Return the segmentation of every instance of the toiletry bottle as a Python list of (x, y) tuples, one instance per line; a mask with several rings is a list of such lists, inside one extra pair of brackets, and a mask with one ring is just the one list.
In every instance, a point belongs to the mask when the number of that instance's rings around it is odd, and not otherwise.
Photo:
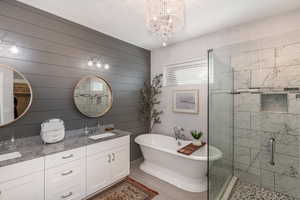
[(86, 120), (84, 123), (84, 133), (87, 137), (89, 133), (88, 123)]
[(102, 126), (100, 120), (98, 120), (97, 127), (98, 131), (102, 131)]
[(14, 132), (13, 131), (10, 141), (9, 146), (9, 150), (15, 150), (17, 148), (15, 138)]

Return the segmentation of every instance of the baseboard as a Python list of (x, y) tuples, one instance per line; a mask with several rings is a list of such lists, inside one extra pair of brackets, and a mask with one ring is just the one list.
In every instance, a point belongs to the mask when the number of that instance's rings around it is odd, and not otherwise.
[(137, 159), (130, 162), (130, 166), (136, 166), (142, 163), (144, 159), (142, 158), (144, 157), (141, 157)]

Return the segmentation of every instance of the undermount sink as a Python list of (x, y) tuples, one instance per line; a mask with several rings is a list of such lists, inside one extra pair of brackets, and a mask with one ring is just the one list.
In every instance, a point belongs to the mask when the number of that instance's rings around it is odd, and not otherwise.
[(90, 136), (87, 138), (94, 140), (102, 139), (108, 137), (110, 137), (116, 135), (116, 134), (111, 132), (107, 132), (105, 133), (99, 134)]
[(22, 156), (21, 153), (17, 152), (10, 152), (12, 153), (0, 154), (0, 162), (3, 161), (13, 159), (18, 158)]

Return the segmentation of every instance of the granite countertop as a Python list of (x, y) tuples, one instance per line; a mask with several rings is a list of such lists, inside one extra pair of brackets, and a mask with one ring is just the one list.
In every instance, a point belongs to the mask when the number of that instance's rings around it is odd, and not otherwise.
[(126, 131), (119, 130), (119, 128), (109, 132), (115, 133), (116, 135), (109, 137), (101, 139), (95, 140), (90, 139), (84, 134), (83, 130), (66, 131), (66, 135), (64, 140), (60, 142), (52, 144), (43, 144), (42, 140), (40, 136), (35, 136), (26, 138), (22, 138), (18, 139), (12, 144), (7, 141), (0, 144), (0, 155), (5, 153), (16, 152), (16, 151), (21, 153), (22, 157), (17, 158), (3, 161), (0, 161), (0, 167), (2, 167), (20, 162), (29, 160), (65, 151), (97, 143), (121, 137), (128, 135), (131, 135), (131, 133)]

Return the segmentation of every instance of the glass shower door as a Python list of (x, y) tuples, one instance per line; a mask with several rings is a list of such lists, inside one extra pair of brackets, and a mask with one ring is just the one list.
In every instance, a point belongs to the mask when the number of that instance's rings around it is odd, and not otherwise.
[(212, 50), (208, 52), (209, 66), (209, 74), (208, 72), (209, 80), (209, 95), (208, 99), (209, 105), (208, 143), (210, 147), (215, 147), (222, 152), (222, 158), (213, 161), (213, 151), (209, 150), (209, 160), (210, 158), (209, 167), (209, 200), (220, 199), (224, 192), (233, 175), (233, 103), (233, 72), (230, 64), (230, 60), (225, 51), (219, 50)]

